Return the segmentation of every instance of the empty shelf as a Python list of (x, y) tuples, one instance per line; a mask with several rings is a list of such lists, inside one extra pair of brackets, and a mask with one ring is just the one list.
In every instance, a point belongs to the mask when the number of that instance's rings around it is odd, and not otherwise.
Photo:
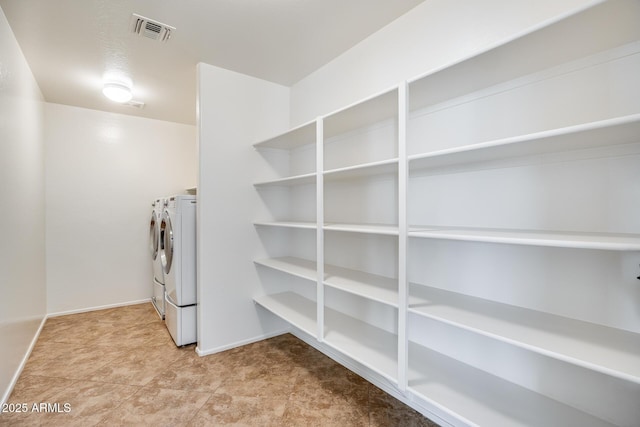
[(634, 333), (550, 314), (491, 301), (430, 287), (412, 284), (409, 312), (439, 321), (560, 360), (629, 381), (640, 384), (640, 334)]
[(316, 262), (293, 257), (277, 257), (279, 258), (274, 258), (255, 260), (254, 263), (260, 265), (276, 270), (284, 272), (294, 276), (313, 281), (317, 281), (317, 275)]
[(600, 419), (522, 387), (414, 343), (409, 342), (409, 356), (408, 389), (423, 399), (468, 425), (477, 426), (564, 426), (599, 427), (612, 425)]
[(329, 139), (341, 134), (388, 120), (397, 118), (398, 114), (398, 90), (395, 86), (393, 89), (371, 97), (330, 114), (324, 117), (324, 138)]
[(397, 383), (397, 374), (398, 370), (397, 357), (398, 336), (329, 308), (325, 308), (325, 343), (355, 360), (370, 369), (392, 381)]
[(324, 171), (324, 177), (325, 181), (329, 181), (367, 177), (372, 176), (398, 173), (398, 159), (395, 158), (376, 162), (373, 162), (335, 169)]
[(266, 181), (254, 183), (254, 187), (258, 188), (262, 187), (271, 186), (290, 186), (297, 185), (312, 184), (316, 182), (316, 173), (308, 173), (310, 174), (305, 174)]
[[(325, 308), (325, 343), (361, 364), (392, 381), (397, 383), (397, 335), (390, 333), (354, 318), (329, 308)], [(255, 302), (302, 331), (313, 336), (316, 336), (316, 303), (293, 292), (284, 292), (254, 298)]]
[(271, 295), (266, 295), (254, 298), (255, 302), (271, 312), (309, 335), (316, 336), (317, 332), (317, 323), (316, 318), (317, 314), (315, 302), (292, 292), (284, 292)]
[(278, 227), (290, 228), (307, 229), (316, 229), (317, 227), (316, 222), (287, 221), (275, 221), (271, 222), (254, 222), (254, 226)]
[(270, 138), (255, 144), (254, 147), (258, 149), (265, 148), (274, 148), (278, 149), (291, 150), (305, 146), (315, 144), (316, 140), (316, 121), (314, 121), (307, 123)]
[(397, 225), (377, 224), (355, 224), (333, 223), (328, 223), (324, 225), (324, 230), (349, 232), (373, 234), (392, 235), (398, 235), (399, 233)]
[(325, 276), (324, 283), (328, 286), (385, 304), (390, 305), (394, 307), (398, 307), (398, 280), (384, 276), (376, 275), (360, 271), (329, 265), (325, 265)]
[[(324, 265), (325, 275), (324, 284), (331, 287), (356, 295), (392, 306), (397, 307), (398, 301), (398, 283), (395, 279), (331, 265)], [(294, 276), (314, 281), (317, 280), (316, 262), (293, 257), (281, 257), (253, 261), (257, 264), (290, 274)]]
[(416, 154), (409, 156), (410, 166), (413, 169), (440, 168), (454, 165), (523, 156), (535, 155), (622, 144), (640, 142), (640, 114), (627, 116), (572, 126), (508, 138), (463, 146), (426, 153)]
[(602, 233), (582, 233), (524, 230), (469, 228), (453, 228), (422, 226), (412, 226), (409, 233), (410, 237), (483, 242), (540, 246), (606, 250), (629, 251), (640, 250), (640, 235), (630, 234)]

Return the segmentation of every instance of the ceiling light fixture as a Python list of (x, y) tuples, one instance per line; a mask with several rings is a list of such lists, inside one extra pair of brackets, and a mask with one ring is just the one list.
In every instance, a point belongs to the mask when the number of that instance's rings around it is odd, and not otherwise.
[(115, 102), (121, 103), (125, 103), (129, 101), (133, 98), (132, 92), (130, 87), (122, 83), (114, 82), (109, 82), (104, 84), (103, 89), (103, 93), (106, 97)]

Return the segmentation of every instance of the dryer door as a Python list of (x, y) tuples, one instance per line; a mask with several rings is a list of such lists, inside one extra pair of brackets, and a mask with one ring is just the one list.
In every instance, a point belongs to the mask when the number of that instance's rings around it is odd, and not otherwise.
[(170, 217), (168, 212), (164, 210), (160, 227), (161, 243), (161, 260), (164, 273), (167, 274), (171, 271), (174, 247), (173, 230)]
[(160, 232), (157, 215), (155, 211), (154, 211), (151, 218), (149, 232), (149, 243), (151, 256), (153, 261), (155, 261), (159, 253), (160, 245)]

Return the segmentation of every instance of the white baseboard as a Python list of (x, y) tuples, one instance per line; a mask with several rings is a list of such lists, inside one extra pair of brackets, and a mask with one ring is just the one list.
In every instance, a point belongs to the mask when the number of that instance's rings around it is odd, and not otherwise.
[(42, 319), (39, 326), (30, 343), (28, 348), (11, 380), (0, 401), (0, 406), (3, 406), (8, 400), (29, 358), (36, 344), (40, 334), (42, 330), (47, 319), (46, 314)]
[(97, 306), (79, 309), (59, 312), (51, 313), (47, 314), (47, 318), (53, 317), (57, 317), (67, 315), (101, 310), (120, 307), (132, 305), (143, 304), (141, 303), (151, 302), (150, 298), (146, 299), (126, 302), (106, 305), (101, 306)]
[(257, 336), (244, 340), (243, 340), (226, 345), (210, 349), (203, 350), (196, 346), (196, 353), (200, 356), (205, 356), (217, 353), (238, 347), (261, 341), (267, 339), (287, 333), (291, 332), (290, 327), (285, 329), (281, 330), (267, 334)]

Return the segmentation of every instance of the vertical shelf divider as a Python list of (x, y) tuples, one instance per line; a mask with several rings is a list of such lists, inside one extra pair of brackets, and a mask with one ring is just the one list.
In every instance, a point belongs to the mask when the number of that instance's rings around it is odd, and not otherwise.
[(408, 363), (408, 347), (407, 320), (408, 298), (407, 263), (407, 240), (408, 236), (407, 199), (408, 175), (407, 141), (408, 84), (404, 81), (398, 88), (398, 204), (398, 225), (399, 229), (398, 242), (398, 387), (401, 392), (405, 393), (408, 383), (407, 377)]
[(317, 339), (320, 343), (324, 341), (324, 265), (324, 181), (324, 156), (323, 152), (324, 144), (323, 120), (320, 116), (316, 121), (316, 220), (317, 224), (316, 231), (317, 286), (317, 295), (316, 299), (317, 309)]

